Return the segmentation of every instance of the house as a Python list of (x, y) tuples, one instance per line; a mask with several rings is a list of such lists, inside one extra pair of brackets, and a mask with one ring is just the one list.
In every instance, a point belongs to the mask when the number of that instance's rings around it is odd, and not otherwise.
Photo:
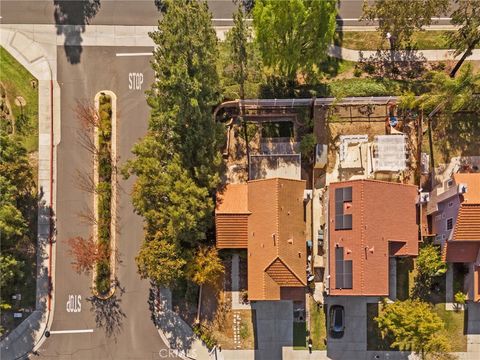
[(305, 181), (281, 178), (273, 178), (251, 181), (239, 184), (227, 184), (224, 190), (218, 195), (215, 214), (216, 230), (216, 242), (219, 249), (247, 249), (248, 279), (248, 299), (252, 301), (265, 300), (294, 300), (304, 294), (304, 289), (307, 284), (306, 275), (306, 227), (304, 215), (304, 190), (306, 185)]
[(416, 186), (373, 180), (353, 180), (344, 182), (330, 183), (328, 193), (328, 219), (326, 225), (328, 236), (328, 266), (329, 278), (328, 291), (329, 295), (366, 296), (389, 296), (389, 281), (390, 257), (418, 256), (418, 245), (419, 231), (417, 219), (417, 205), (418, 195)]
[(435, 235), (436, 242), (443, 244), (443, 255), (445, 261), (455, 263), (468, 263), (470, 274), (468, 278), (469, 297), (475, 301), (480, 301), (480, 173), (456, 173), (430, 193), (430, 200), (427, 207), (431, 226), (431, 232)]

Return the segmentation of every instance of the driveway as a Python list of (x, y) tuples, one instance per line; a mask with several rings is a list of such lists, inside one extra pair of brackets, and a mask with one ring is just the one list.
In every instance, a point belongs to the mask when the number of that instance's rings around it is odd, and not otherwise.
[(254, 358), (257, 360), (277, 360), (282, 358), (282, 346), (293, 346), (293, 301), (260, 301), (252, 303), (252, 307), (256, 312), (256, 319), (255, 323), (256, 331), (256, 341), (257, 349)]
[(333, 297), (327, 297), (326, 302), (328, 305), (328, 312), (331, 305), (343, 305), (345, 312), (345, 329), (344, 336), (338, 339), (334, 339), (328, 335), (327, 346), (328, 351), (327, 353), (330, 358), (335, 359), (346, 359), (355, 358), (351, 356), (351, 352), (366, 351), (367, 337), (367, 316), (366, 312), (367, 304), (367, 297), (349, 297), (345, 296)]

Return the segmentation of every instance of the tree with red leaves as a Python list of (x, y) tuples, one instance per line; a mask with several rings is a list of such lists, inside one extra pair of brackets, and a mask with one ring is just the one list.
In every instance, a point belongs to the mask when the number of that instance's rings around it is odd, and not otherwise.
[(95, 242), (92, 237), (85, 239), (81, 237), (76, 237), (66, 240), (70, 248), (68, 252), (73, 258), (72, 265), (75, 271), (79, 274), (83, 272), (86, 273), (90, 272), (93, 268), (95, 264), (106, 257), (106, 250), (102, 245)]

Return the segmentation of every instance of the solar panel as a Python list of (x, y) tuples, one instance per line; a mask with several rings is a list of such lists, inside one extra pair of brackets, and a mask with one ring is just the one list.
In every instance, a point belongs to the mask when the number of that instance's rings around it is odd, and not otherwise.
[(344, 275), (343, 278), (343, 285), (345, 289), (352, 289), (353, 281), (353, 266), (352, 260), (345, 260), (343, 266)]
[(343, 247), (339, 247), (335, 248), (335, 286), (338, 290), (344, 287), (344, 258)]

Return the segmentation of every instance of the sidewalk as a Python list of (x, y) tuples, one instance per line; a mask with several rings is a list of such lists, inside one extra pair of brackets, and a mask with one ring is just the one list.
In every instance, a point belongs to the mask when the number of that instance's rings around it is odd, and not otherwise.
[[(147, 33), (156, 30), (156, 26), (127, 26), (105, 25), (87, 25), (83, 26), (67, 25), (58, 26), (58, 34), (56, 25), (36, 24), (1, 24), (0, 29), (14, 29), (19, 31), (31, 39), (48, 47), (53, 47), (66, 45), (89, 46), (153, 46), (155, 45)], [(361, 54), (365, 59), (377, 52), (371, 50), (365, 51), (343, 48), (335, 45), (331, 45), (328, 51), (330, 56), (346, 60), (357, 62), (361, 59)], [(460, 57), (453, 57), (453, 50), (444, 49), (442, 50), (420, 50), (416, 51), (416, 56), (423, 56), (428, 61), (436, 61), (453, 60)], [(232, 27), (229, 26), (217, 26), (215, 27), (219, 40), (224, 40), (226, 32)], [(480, 60), (480, 49), (475, 49), (472, 54), (467, 60)], [(405, 51), (395, 51), (394, 57), (400, 59), (405, 57)]]
[[(58, 135), (59, 119), (59, 85), (54, 81), (56, 70), (56, 47), (46, 48), (40, 45), (23, 33), (2, 27), (0, 34), (0, 44), (26, 68), (38, 79), (39, 99), (39, 138), (38, 161), (38, 191), (40, 196), (38, 210), (37, 261), (36, 310), (32, 313), (0, 343), (0, 351), (4, 359), (17, 359), (22, 358), (30, 352), (39, 348), (45, 339), (44, 332), (51, 325), (54, 306), (54, 295), (49, 299), (50, 281), (53, 287), (54, 281), (55, 245), (50, 242), (50, 230), (51, 212), (55, 213), (55, 152), (52, 148), (52, 123), (54, 123), (54, 132)], [(58, 145), (59, 138), (57, 135), (55, 140)], [(53, 109), (51, 105), (53, 100)]]
[(202, 360), (210, 358), (208, 349), (203, 342), (196, 337), (189, 325), (172, 310), (172, 306), (171, 291), (162, 287), (159, 291), (159, 298), (156, 303), (156, 322), (160, 336), (165, 343), (179, 356), (184, 359), (195, 359)]

